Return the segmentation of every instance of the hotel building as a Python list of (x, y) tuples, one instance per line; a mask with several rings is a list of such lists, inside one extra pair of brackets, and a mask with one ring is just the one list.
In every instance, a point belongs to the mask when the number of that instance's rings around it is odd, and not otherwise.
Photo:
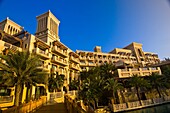
[[(123, 48), (117, 48), (112, 51), (108, 53), (102, 52), (101, 47), (97, 45), (94, 49), (94, 52), (84, 51), (78, 50), (75, 52), (61, 42), (58, 31), (59, 31), (59, 27), (60, 21), (49, 11), (36, 17), (37, 21), (37, 27), (35, 35), (30, 34), (29, 32), (25, 31), (23, 27), (14, 22), (8, 18), (0, 22), (0, 53), (4, 54), (9, 50), (14, 52), (18, 50), (21, 51), (29, 51), (30, 53), (34, 53), (40, 56), (42, 63), (41, 69), (42, 67), (49, 72), (49, 78), (53, 74), (57, 75), (55, 76), (63, 75), (65, 76), (64, 85), (61, 90), (68, 91), (69, 89), (69, 83), (73, 80), (77, 80), (80, 71), (88, 70), (93, 67), (98, 66), (105, 63), (112, 63), (119, 68), (118, 73), (119, 78), (128, 78), (134, 74), (138, 74), (142, 76), (149, 75), (153, 72), (157, 72), (157, 73), (161, 74), (161, 71), (159, 67), (155, 68), (144, 68), (150, 66), (150, 65), (159, 63), (160, 61), (157, 54), (149, 52), (144, 52), (142, 48), (142, 44), (136, 43), (134, 42), (127, 46)], [(24, 86), (23, 92), (23, 97), (21, 101), (23, 103), (26, 98), (26, 87)], [(48, 87), (40, 84), (39, 83), (38, 87), (45, 87), (48, 93)], [(36, 87), (33, 87), (32, 91), (32, 95), (36, 95), (35, 94)], [(10, 95), (14, 95), (14, 90), (12, 90)], [(2, 107), (1, 104), (0, 102), (0, 107)], [(5, 106), (10, 106), (9, 104)]]
[(154, 72), (161, 74), (161, 71), (159, 67), (155, 68), (145, 68), (148, 67), (154, 64), (158, 64), (160, 61), (157, 54), (149, 52), (144, 52), (142, 48), (142, 44), (134, 42), (129, 45), (123, 48), (116, 48), (110, 52), (108, 53), (103, 53), (100, 46), (96, 46), (94, 49), (94, 52), (93, 52), (78, 50), (76, 52), (79, 56), (80, 62), (80, 66), (82, 70), (89, 70), (89, 69), (102, 64), (109, 63), (113, 63), (118, 68), (118, 74), (119, 78), (126, 78), (130, 77), (135, 74), (137, 74), (141, 76), (144, 76), (152, 74)]

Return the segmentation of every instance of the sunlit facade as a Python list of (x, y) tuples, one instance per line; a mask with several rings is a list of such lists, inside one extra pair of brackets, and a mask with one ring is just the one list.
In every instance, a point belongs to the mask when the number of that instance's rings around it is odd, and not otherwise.
[[(150, 66), (154, 64), (158, 64), (160, 61), (157, 54), (149, 52), (144, 52), (142, 48), (142, 44), (134, 42), (129, 45), (123, 48), (116, 48), (110, 52), (108, 53), (103, 53), (100, 46), (96, 46), (94, 49), (94, 53), (93, 51), (86, 51), (78, 50), (75, 52), (79, 55), (80, 61), (80, 66), (82, 70), (88, 70), (96, 66), (98, 66), (107, 63), (111, 63), (115, 65), (115, 66), (119, 68), (118, 71), (118, 75), (120, 78), (124, 78), (129, 77), (135, 74), (141, 75), (146, 76), (144, 75), (149, 75), (153, 72), (157, 72), (157, 73), (161, 74), (161, 71), (159, 67), (155, 68), (151, 68), (151, 67)], [(146, 68), (149, 67), (150, 67), (150, 68)], [(141, 74), (142, 73), (144, 74)]]
[[(61, 42), (60, 43), (60, 39), (58, 35), (58, 30), (60, 21), (49, 11), (39, 16), (37, 16), (37, 29), (35, 35), (33, 35), (24, 30), (23, 27), (22, 27), (8, 18), (1, 22), (0, 23), (0, 52), (4, 54), (9, 50), (13, 51), (14, 52), (18, 50), (21, 51), (29, 51), (30, 53), (34, 53), (38, 55), (41, 59), (42, 63), (42, 66), (40, 67), (49, 72), (49, 76), (50, 78), (53, 74), (53, 77), (63, 75), (65, 76), (64, 81), (64, 85), (61, 89), (61, 91), (68, 91), (69, 89), (69, 83), (73, 80), (77, 80), (80, 71), (79, 60), (79, 56), (73, 51)], [(24, 102), (27, 90), (25, 86), (24, 86), (23, 90), (22, 103)], [(45, 92), (48, 92), (48, 87), (42, 84), (38, 84), (39, 88), (44, 87), (47, 91)], [(35, 90), (38, 90), (33, 85), (32, 92), (32, 96), (35, 96)], [(0, 103), (0, 107), (5, 107), (4, 101), (1, 106), (1, 104), (2, 100)], [(8, 96), (10, 97), (11, 96), (15, 94), (11, 92)], [(3, 87), (0, 91), (4, 92), (4, 91)], [(11, 103), (10, 105), (14, 103), (10, 99)], [(7, 103), (6, 106), (8, 106)]]
[[(109, 63), (113, 63), (118, 68), (118, 74), (119, 78), (127, 78), (134, 74), (138, 74), (142, 76), (149, 75), (154, 72), (161, 74), (161, 71), (159, 67), (155, 68), (146, 68), (153, 64), (156, 64), (160, 62), (157, 54), (149, 52), (144, 52), (142, 48), (142, 44), (136, 43), (134, 42), (127, 46), (123, 48), (116, 48), (112, 51), (108, 53), (102, 52), (101, 47), (96, 45), (93, 52), (78, 50), (75, 52), (68, 47), (60, 41), (59, 33), (59, 27), (60, 21), (49, 11), (36, 17), (37, 19), (37, 27), (35, 35), (29, 33), (29, 32), (25, 31), (23, 27), (14, 22), (8, 18), (0, 22), (0, 53), (4, 54), (10, 50), (14, 52), (18, 50), (21, 51), (29, 51), (30, 53), (34, 53), (40, 56), (42, 62), (42, 66), (40, 67), (49, 72), (49, 78), (53, 75), (57, 76), (64, 75), (65, 77), (64, 81), (64, 85), (61, 89), (61, 91), (69, 91), (69, 83), (73, 80), (78, 80), (78, 76), (81, 71), (89, 70), (89, 69), (102, 64)], [(14, 96), (15, 88), (10, 86), (8, 91), (2, 88), (0, 89), (0, 93), (4, 93), (6, 92), (8, 99), (2, 99), (0, 103), (0, 107), (10, 106), (14, 104)], [(23, 86), (23, 93), (21, 103), (24, 103), (26, 98), (27, 88), (26, 86)], [(48, 94), (48, 87), (42, 84), (37, 84), (39, 89), (44, 88)], [(31, 97), (37, 95), (35, 94), (37, 87), (33, 86), (32, 89)]]

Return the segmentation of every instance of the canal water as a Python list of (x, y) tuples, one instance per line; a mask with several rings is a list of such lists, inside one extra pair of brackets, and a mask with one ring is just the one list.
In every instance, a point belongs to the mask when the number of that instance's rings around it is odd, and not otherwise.
[(132, 111), (122, 112), (123, 113), (170, 113), (170, 103), (166, 104), (165, 104), (153, 107), (146, 108)]

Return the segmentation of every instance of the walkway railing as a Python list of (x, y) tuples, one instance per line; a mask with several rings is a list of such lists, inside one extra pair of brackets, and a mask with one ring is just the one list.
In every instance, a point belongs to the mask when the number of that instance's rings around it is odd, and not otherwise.
[(113, 112), (128, 111), (129, 110), (138, 109), (146, 107), (153, 106), (165, 103), (170, 102), (170, 96), (163, 96), (165, 97), (152, 99), (137, 101), (133, 102), (129, 102), (120, 104), (113, 104), (109, 107), (111, 108)]
[(15, 107), (17, 106), (10, 108), (9, 108), (5, 110), (2, 111), (2, 113), (27, 113), (31, 112), (35, 110), (44, 104), (46, 104), (47, 101), (46, 96), (41, 97), (39, 100), (37, 100), (28, 102), (30, 103), (22, 104), (21, 106)]
[(78, 95), (78, 91), (74, 90), (72, 91), (68, 91), (68, 95), (69, 94), (73, 96), (77, 96)]
[(13, 96), (0, 96), (0, 104), (5, 103), (12, 102), (13, 100)]
[[(65, 103), (67, 111), (69, 111), (69, 113), (86, 113), (88, 112), (83, 109), (82, 108), (81, 103), (78, 103), (73, 99), (67, 95), (65, 95), (64, 99), (65, 97)], [(89, 111), (88, 113), (90, 113)]]

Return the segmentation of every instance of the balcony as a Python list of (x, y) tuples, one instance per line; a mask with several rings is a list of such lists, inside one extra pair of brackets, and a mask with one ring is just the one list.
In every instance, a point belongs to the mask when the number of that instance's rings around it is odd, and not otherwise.
[(70, 58), (70, 61), (72, 61), (79, 64), (80, 62), (78, 58), (74, 58), (72, 55)]
[(131, 76), (138, 74), (136, 75), (143, 76), (148, 76), (152, 74), (153, 73), (157, 73), (161, 75), (161, 71), (159, 67), (155, 68), (145, 68), (131, 69), (118, 69), (118, 74), (119, 78), (126, 78), (133, 77)]
[(85, 62), (84, 63), (80, 63), (80, 66), (88, 66)]
[(154, 57), (152, 56), (145, 56), (147, 60), (148, 59), (154, 59)]
[(88, 66), (92, 66), (92, 67), (97, 65), (94, 63), (89, 63)]
[(14, 105), (14, 97), (12, 96), (0, 96), (0, 107), (9, 107)]
[(39, 68), (43, 69), (45, 71), (50, 71), (50, 69), (48, 65), (41, 64), (43, 65), (37, 68)]
[(94, 60), (94, 57), (88, 57), (87, 60)]
[(79, 60), (86, 60), (86, 58), (87, 57), (83, 56), (78, 57), (81, 59)]
[(80, 70), (80, 67), (78, 65), (70, 64), (70, 68), (78, 71)]
[(13, 96), (0, 96), (0, 104), (5, 103), (9, 103), (13, 101)]
[(35, 48), (33, 52), (40, 56), (41, 58), (46, 60), (50, 58), (49, 55), (50, 54), (45, 51), (38, 48)]
[(66, 60), (64, 59), (59, 58), (55, 56), (53, 56), (51, 60), (53, 63), (59, 64), (64, 66), (68, 65)]
[(22, 48), (15, 46), (9, 43), (5, 42), (4, 45), (5, 47), (9, 49), (9, 50), (13, 52), (20, 51), (22, 50)]
[(65, 58), (69, 56), (68, 55), (67, 50), (64, 50), (56, 46), (53, 46), (52, 48), (52, 52), (58, 54), (63, 57)]

